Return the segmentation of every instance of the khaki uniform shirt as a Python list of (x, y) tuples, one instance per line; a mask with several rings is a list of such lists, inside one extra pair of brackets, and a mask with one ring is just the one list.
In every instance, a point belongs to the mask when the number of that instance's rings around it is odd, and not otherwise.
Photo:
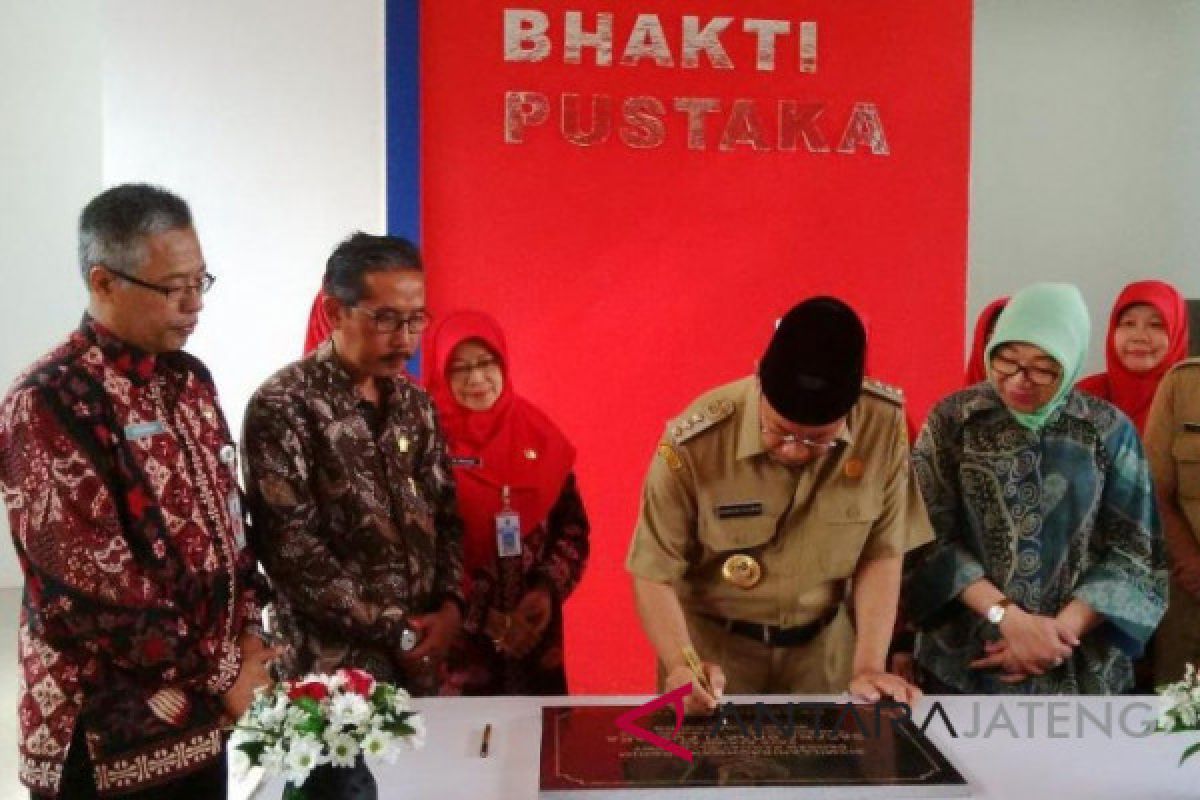
[[(900, 392), (869, 380), (859, 401), (851, 411), (839, 447), (798, 468), (775, 463), (763, 448), (759, 411), (760, 395), (756, 378), (748, 377), (704, 394), (668, 426), (645, 480), (641, 511), (626, 562), (628, 571), (647, 580), (672, 583), (689, 618), (697, 614), (789, 627), (803, 625), (822, 617), (846, 597), (846, 585), (860, 561), (899, 555), (933, 538), (911, 467)], [(752, 588), (740, 588), (723, 578), (722, 566), (734, 554), (749, 554), (762, 566), (762, 579)]]
[[(1174, 499), (1186, 521), (1190, 533), (1200, 542), (1200, 358), (1193, 358), (1180, 363), (1165, 376), (1160, 384), (1148, 417), (1144, 437), (1144, 444), (1157, 491)], [(1185, 664), (1200, 662), (1200, 601), (1172, 579), (1170, 587), (1168, 607), (1156, 634), (1153, 655), (1155, 684), (1181, 681)]]

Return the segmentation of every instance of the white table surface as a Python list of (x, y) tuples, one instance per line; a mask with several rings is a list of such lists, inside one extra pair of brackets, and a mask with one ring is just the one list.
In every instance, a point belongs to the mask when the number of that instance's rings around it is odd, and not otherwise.
[[(923, 699), (913, 710), (913, 717), (920, 725), (935, 700), (940, 701), (959, 735), (955, 739), (935, 720), (928, 728), (929, 737), (970, 783), (972, 797), (993, 800), (1051, 800), (1068, 799), (1155, 800), (1159, 798), (1200, 798), (1200, 754), (1179, 768), (1178, 757), (1200, 734), (1132, 736), (1122, 731), (1121, 716), (1125, 712), (1129, 728), (1138, 728), (1157, 713), (1156, 697), (1008, 697), (940, 697)], [(401, 755), (395, 765), (378, 764), (373, 770), (383, 799), (434, 798), (441, 800), (532, 800), (538, 797), (542, 705), (639, 705), (650, 697), (575, 696), (568, 698), (420, 698), (414, 703), (424, 716), (428, 732), (425, 749)], [(256, 787), (258, 776), (231, 782), (231, 797), (273, 800), (282, 794), (283, 782), (274, 779)], [(809, 696), (725, 698), (736, 702), (839, 702), (846, 698)], [(1099, 718), (1111, 712), (1113, 733), (1109, 737), (1077, 710), (1080, 705)], [(493, 727), (488, 759), (478, 755), (483, 727), (489, 721)], [(685, 790), (653, 790), (643, 796), (681, 800), (690, 794)], [(753, 791), (730, 789), (720, 796), (753, 797)], [(821, 792), (797, 791), (796, 797), (818, 797)], [(985, 738), (982, 734), (990, 725), (994, 730)]]

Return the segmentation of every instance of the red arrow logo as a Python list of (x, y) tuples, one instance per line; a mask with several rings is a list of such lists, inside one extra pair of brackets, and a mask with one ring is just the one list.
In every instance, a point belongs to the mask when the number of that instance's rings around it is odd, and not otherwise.
[(619, 716), (615, 721), (618, 729), (629, 734), (688, 762), (693, 762), (693, 753), (675, 742), (664, 738), (638, 725), (634, 721), (650, 714), (667, 705), (672, 706), (675, 712), (675, 724), (672, 736), (678, 735), (681, 729), (684, 716), (684, 698), (691, 693), (693, 684), (689, 683), (637, 707), (631, 709)]

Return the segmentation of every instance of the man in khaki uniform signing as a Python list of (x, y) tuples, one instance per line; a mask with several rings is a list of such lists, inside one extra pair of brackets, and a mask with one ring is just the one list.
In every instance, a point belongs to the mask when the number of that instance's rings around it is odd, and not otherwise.
[[(692, 683), (689, 710), (712, 710), (723, 693), (836, 693), (847, 689), (872, 703), (885, 694), (906, 702), (920, 693), (903, 678), (886, 672), (885, 660), (897, 609), (903, 553), (933, 538), (911, 469), (900, 392), (864, 378), (865, 330), (854, 311), (835, 297), (814, 297), (799, 304), (781, 319), (756, 374), (703, 394), (666, 429), (644, 484), (641, 512), (627, 558), (642, 623), (658, 655), (660, 691)], [(703, 663), (700, 677), (688, 665), (684, 652), (693, 645)]]
[(1200, 359), (1189, 359), (1177, 365), (1162, 379), (1149, 412), (1144, 437), (1144, 444), (1151, 468), (1171, 566), (1168, 608), (1155, 634), (1153, 648), (1154, 681), (1156, 685), (1183, 680), (1186, 664), (1200, 665)]

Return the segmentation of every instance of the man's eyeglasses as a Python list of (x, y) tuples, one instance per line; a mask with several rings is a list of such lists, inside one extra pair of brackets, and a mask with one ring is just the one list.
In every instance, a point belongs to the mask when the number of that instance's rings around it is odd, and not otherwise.
[(764, 424), (760, 424), (760, 431), (763, 436), (774, 443), (770, 447), (787, 446), (800, 446), (821, 454), (827, 453), (835, 449), (841, 442), (837, 439), (826, 441), (819, 441), (800, 436), (794, 433), (784, 432)]
[(146, 281), (124, 272), (105, 266), (108, 271), (126, 281), (142, 288), (159, 293), (172, 303), (178, 304), (186, 294), (197, 296), (207, 293), (212, 287), (216, 279), (214, 275), (204, 272), (199, 282), (175, 286), (166, 286)]
[(1023, 373), (1032, 384), (1039, 386), (1049, 386), (1055, 384), (1059, 379), (1061, 375), (1060, 371), (1029, 365), (1022, 365), (1016, 361), (1001, 355), (994, 355), (990, 362), (991, 368), (999, 375), (1007, 378), (1015, 376), (1019, 373)]
[(383, 334), (390, 334), (399, 331), (403, 326), (409, 334), (416, 335), (426, 330), (432, 320), (432, 315), (423, 310), (415, 312), (406, 316), (392, 309), (373, 310), (360, 306), (353, 306), (352, 310), (358, 311), (371, 319), (375, 332)]

